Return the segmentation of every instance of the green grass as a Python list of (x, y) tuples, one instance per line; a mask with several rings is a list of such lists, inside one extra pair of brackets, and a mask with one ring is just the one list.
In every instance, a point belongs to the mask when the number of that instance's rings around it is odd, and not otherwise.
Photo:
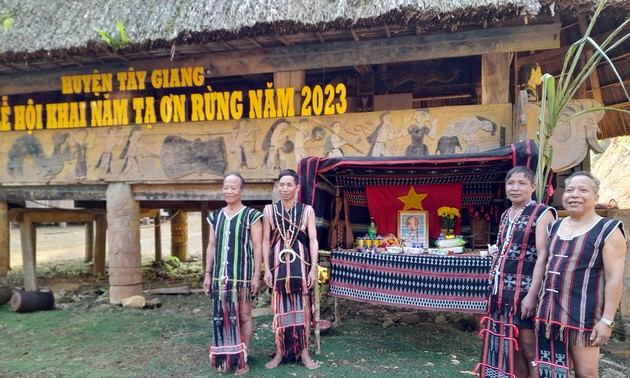
[[(220, 376), (210, 365), (207, 354), (211, 336), (209, 320), (209, 304), (203, 295), (192, 295), (186, 298), (165, 299), (162, 308), (154, 310), (127, 310), (119, 307), (95, 303), (61, 310), (21, 314), (10, 311), (7, 305), (0, 306), (0, 376), (17, 377), (197, 377)], [(247, 377), (369, 377), (398, 376), (427, 377), (467, 376), (477, 361), (480, 343), (475, 333), (462, 332), (453, 326), (429, 324), (383, 328), (360, 319), (346, 319), (342, 326), (322, 336), (322, 353), (314, 358), (322, 364), (318, 370), (309, 371), (300, 365), (284, 364), (273, 370), (268, 370), (263, 366), (269, 359), (268, 354), (275, 349), (270, 316), (255, 318), (255, 332), (249, 357), (250, 372)], [(192, 308), (202, 310), (193, 316)]]

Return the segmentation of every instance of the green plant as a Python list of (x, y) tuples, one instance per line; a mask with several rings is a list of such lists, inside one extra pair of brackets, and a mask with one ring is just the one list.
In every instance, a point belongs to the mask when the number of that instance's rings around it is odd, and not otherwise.
[(120, 21), (116, 21), (116, 26), (118, 31), (118, 35), (113, 35), (103, 30), (95, 28), (92, 30), (96, 31), (107, 45), (115, 49), (123, 48), (127, 45), (129, 41), (127, 37), (126, 32), (124, 27)]
[(11, 16), (10, 11), (4, 11), (0, 16), (0, 21), (2, 24), (5, 31), (9, 31), (14, 22), (14, 20)]
[(170, 271), (172, 271), (180, 267), (181, 265), (181, 263), (178, 257), (174, 256), (170, 256), (165, 262), (164, 264), (166, 268)]
[[(538, 120), (539, 128), (536, 141), (538, 145), (539, 153), (537, 165), (536, 187), (536, 197), (542, 201), (545, 197), (546, 185), (548, 181), (553, 157), (553, 150), (549, 140), (558, 126), (585, 113), (603, 110), (610, 110), (619, 111), (630, 114), (627, 110), (602, 106), (583, 110), (561, 119), (565, 105), (574, 97), (578, 90), (596, 69), (602, 60), (606, 61), (616, 76), (626, 96), (630, 100), (622, 79), (607, 54), (629, 38), (630, 34), (620, 35), (629, 22), (627, 18), (623, 23), (613, 30), (607, 38), (599, 45), (589, 36), (605, 4), (606, 0), (600, 0), (583, 37), (571, 45), (565, 56), (561, 73), (556, 81), (555, 76), (548, 74), (542, 75), (542, 87), (541, 110)], [(578, 68), (583, 58), (584, 48), (590, 44), (593, 51), (591, 56), (586, 58), (583, 66)]]

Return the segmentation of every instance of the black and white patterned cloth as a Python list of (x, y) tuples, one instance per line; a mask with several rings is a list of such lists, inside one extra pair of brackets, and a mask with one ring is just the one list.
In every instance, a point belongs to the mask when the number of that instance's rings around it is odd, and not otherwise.
[(333, 251), (331, 257), (330, 294), (336, 297), (377, 304), (437, 311), (451, 311), (475, 313), (484, 313), (486, 308), (488, 281), (491, 259), (468, 255), (445, 256), (441, 255), (394, 255)]

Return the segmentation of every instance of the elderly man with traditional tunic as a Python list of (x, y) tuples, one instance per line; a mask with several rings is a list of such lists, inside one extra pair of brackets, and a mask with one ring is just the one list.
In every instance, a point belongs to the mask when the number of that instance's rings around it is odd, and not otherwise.
[(231, 173), (224, 177), (222, 192), (227, 206), (212, 213), (208, 218), (211, 229), (207, 251), (206, 269), (203, 286), (206, 293), (210, 294), (213, 301), (213, 341), (209, 354), (212, 363), (221, 374), (236, 366), (236, 375), (248, 373), (247, 357), (253, 332), (252, 311), (252, 297), (258, 290), (260, 278), (262, 231), (261, 213), (257, 210), (243, 205), (241, 199), (244, 187), (244, 180), (238, 173)]
[(565, 190), (562, 198), (563, 206), (569, 213), (568, 217), (549, 224), (548, 259), (545, 278), (540, 295), (536, 318), (538, 339), (536, 364), (538, 364), (540, 377), (569, 377), (569, 370), (573, 364), (576, 377), (598, 377), (599, 348), (610, 338), (614, 324), (613, 320), (621, 299), (626, 249), (625, 233), (622, 222), (600, 216), (594, 211), (598, 199), (599, 181), (589, 173), (581, 171), (573, 173), (565, 180)]

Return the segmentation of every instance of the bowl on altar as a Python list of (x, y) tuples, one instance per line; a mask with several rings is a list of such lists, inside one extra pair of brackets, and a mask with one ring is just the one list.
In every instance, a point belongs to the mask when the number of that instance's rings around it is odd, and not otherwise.
[(394, 246), (390, 246), (388, 247), (387, 248), (387, 253), (390, 254), (398, 254), (402, 253), (403, 249), (400, 247)]
[(423, 248), (419, 248), (409, 247), (410, 248), (405, 248), (405, 252), (411, 255), (418, 255), (423, 253), (424, 252)]

